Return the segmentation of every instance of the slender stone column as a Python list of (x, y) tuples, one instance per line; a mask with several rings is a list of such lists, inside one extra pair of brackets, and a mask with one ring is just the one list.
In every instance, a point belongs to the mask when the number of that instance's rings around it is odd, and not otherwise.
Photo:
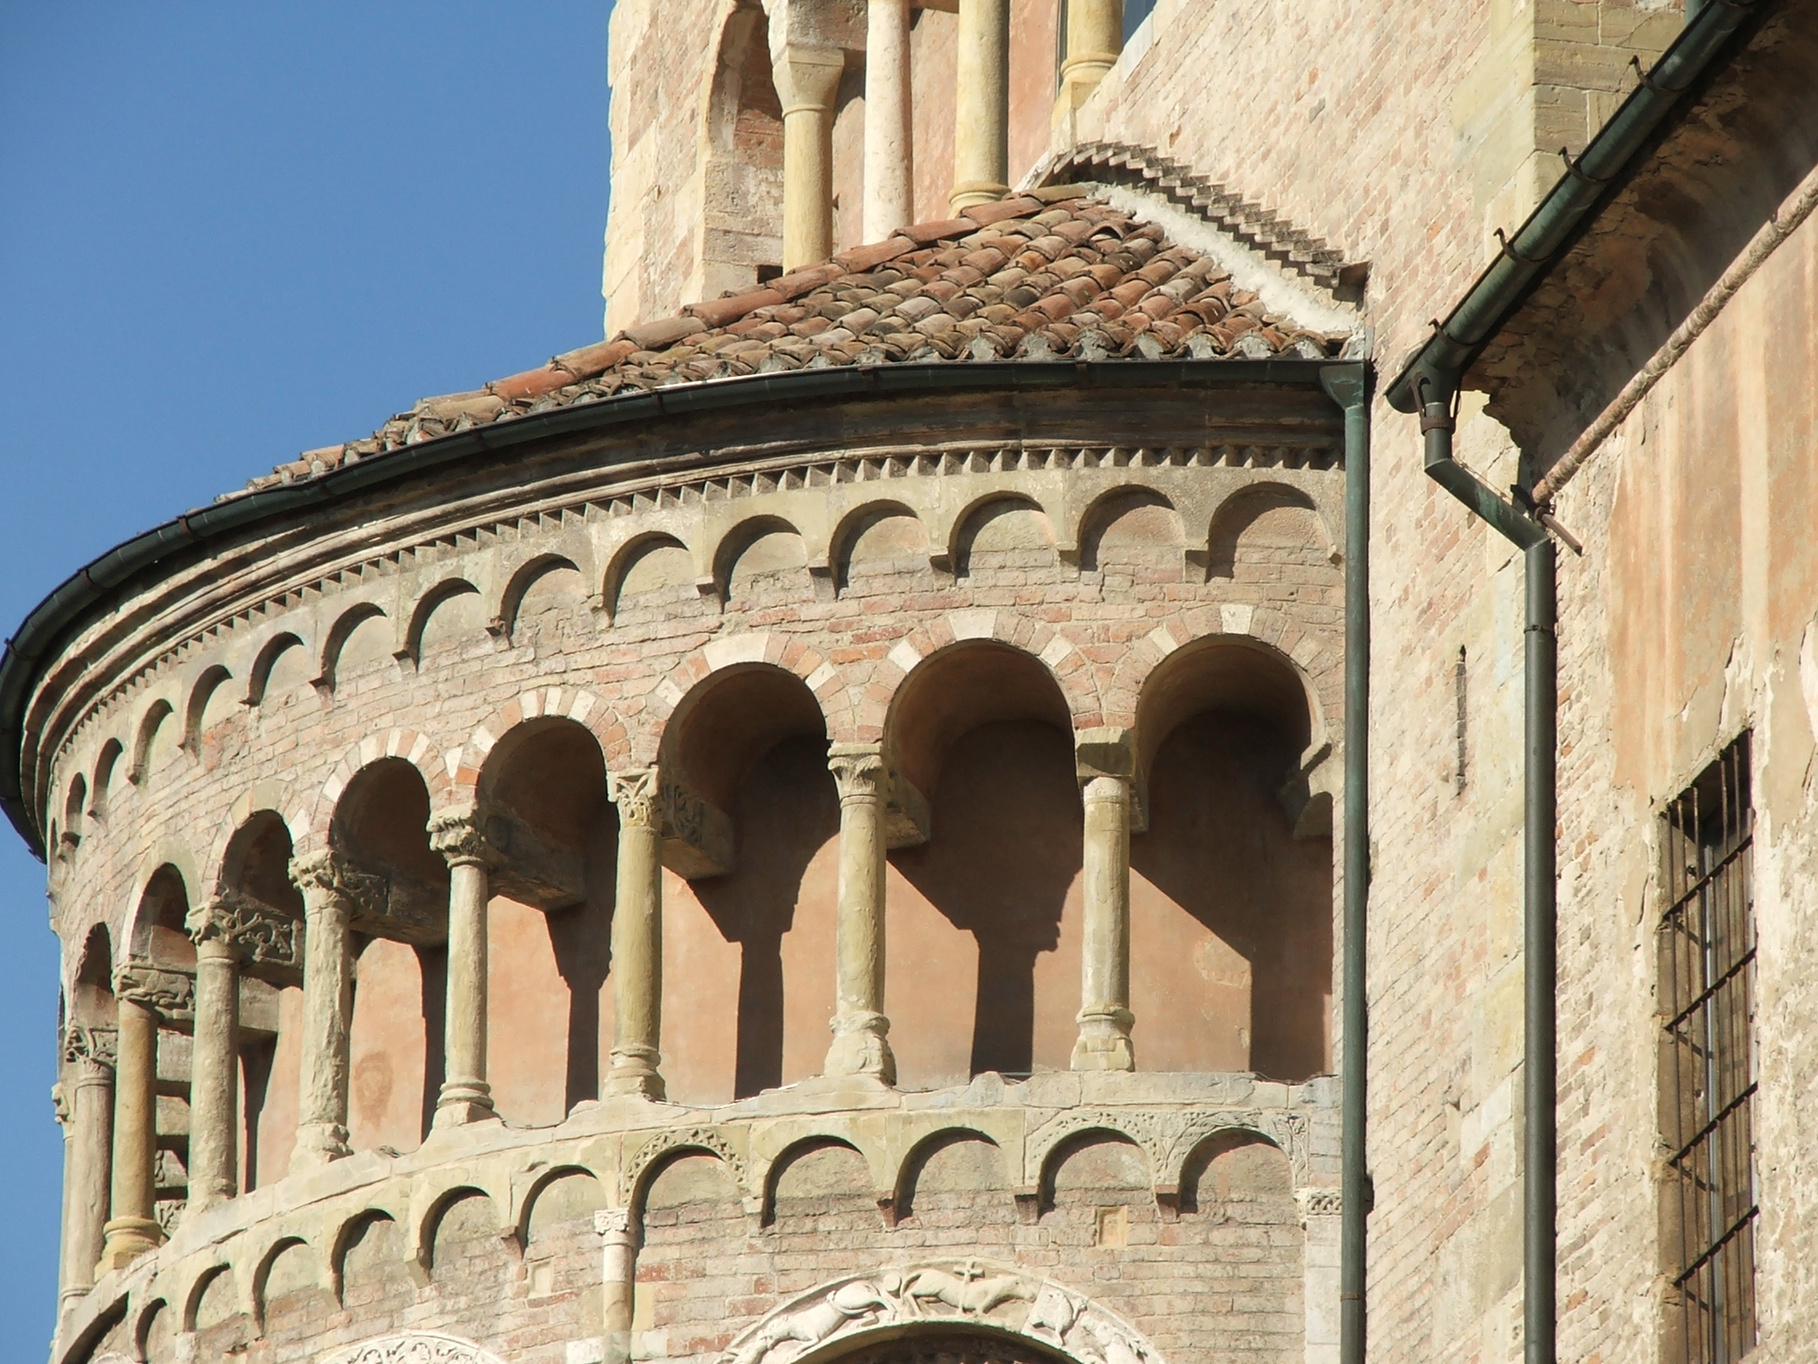
[(1129, 1008), (1129, 858), (1132, 752), (1126, 731), (1105, 729), (1082, 732), (1075, 748), (1084, 798), (1082, 994), (1078, 1036), (1070, 1063), (1074, 1070), (1135, 1070), (1131, 1033), (1133, 1016)]
[(123, 971), (115, 981), (118, 1024), (110, 1220), (104, 1226), (104, 1244), (96, 1274), (123, 1269), (158, 1246), (165, 1237), (155, 1217), (157, 1014), (153, 1004), (156, 996)]
[(1008, 0), (959, 0), (954, 180), (949, 203), (956, 213), (965, 207), (1002, 198), (1008, 191)]
[(79, 1295), (79, 1290), (71, 1291), (72, 1280), (81, 1276), (79, 1271), (72, 1272), (71, 1257), (76, 1218), (73, 1214), (75, 1171), (75, 1148), (73, 1114), (64, 1083), (60, 1080), (52, 1085), (50, 1094), (55, 1120), (59, 1126), (64, 1142), (63, 1171), (58, 1272), (59, 1312), (70, 1298)]
[(772, 74), (783, 105), (784, 135), (784, 218), (782, 267), (787, 270), (826, 259), (832, 254), (832, 140), (833, 106), (845, 60), (840, 49), (788, 44), (776, 55)]
[(616, 901), (611, 928), (611, 974), (614, 981), (615, 1035), (604, 1089), (607, 1094), (642, 1094), (659, 1100), (665, 1096), (664, 1084), (659, 1071), (662, 979), (662, 808), (659, 773), (653, 768), (610, 774), (610, 796), (619, 809), (620, 827), (617, 851)]
[(595, 1230), (603, 1243), (603, 1324), (605, 1364), (623, 1364), (630, 1359), (631, 1331), (633, 1321), (637, 1243), (630, 1209), (601, 1209), (594, 1213)]
[(448, 862), (450, 873), (445, 1030), (446, 1077), (439, 1094), (433, 1126), (448, 1127), (497, 1118), (487, 1078), (487, 988), (488, 958), (487, 925), (492, 855), (473, 813), (459, 812), (435, 817), (430, 822), (431, 844)]
[(879, 242), (913, 221), (913, 149), (910, 68), (910, 0), (869, 0), (865, 80), (864, 173), (864, 241)]
[(343, 862), (329, 851), (292, 861), (289, 874), (304, 898), (304, 998), (297, 1139), (289, 1167), (294, 1171), (316, 1167), (351, 1154), (348, 1138), (349, 1050), (353, 992), (352, 958), (349, 923), (353, 907)]
[(109, 1202), (109, 1179), (113, 1126), (116, 1031), (111, 1028), (89, 1028), (71, 1025), (65, 1036), (64, 1077), (59, 1086), (66, 1109), (66, 1153), (61, 1296), (66, 1302), (91, 1288), (103, 1249)]
[(838, 787), (841, 805), (837, 935), (837, 1010), (831, 1022), (834, 1039), (824, 1066), (827, 1075), (866, 1075), (894, 1084), (895, 1062), (886, 1039), (889, 1025), (883, 1010), (885, 979), (885, 843), (883, 820), (887, 775), (879, 744), (838, 744), (831, 748), (828, 761)]
[(1060, 103), (1063, 110), (1077, 110), (1116, 62), (1123, 46), (1123, 0), (1069, 0), (1067, 11), (1066, 56), (1060, 71)]
[(239, 981), (240, 952), (234, 938), (231, 914), (218, 904), (204, 904), (191, 911), (187, 925), (196, 947), (195, 1019), (191, 1068), (191, 1125), (188, 1155), (189, 1209), (198, 1213), (235, 1196), (237, 1188)]

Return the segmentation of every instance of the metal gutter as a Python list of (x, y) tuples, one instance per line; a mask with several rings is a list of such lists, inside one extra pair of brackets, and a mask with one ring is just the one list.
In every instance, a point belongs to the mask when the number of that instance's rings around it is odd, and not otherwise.
[(29, 613), (0, 656), (0, 807), (39, 860), (47, 856), (21, 786), (24, 707), (40, 676), (40, 667), (94, 611), (104, 609), (121, 588), (264, 524), (340, 503), (351, 497), (481, 456), (494, 455), (538, 441), (589, 434), (686, 415), (825, 400), (902, 396), (940, 392), (1036, 391), (1068, 387), (1099, 388), (1169, 384), (1183, 387), (1318, 386), (1331, 361), (1294, 359), (944, 362), (800, 370), (700, 382), (607, 397), (470, 429), (339, 467), (317, 477), (236, 497), (174, 518), (112, 549), (69, 577)]
[(1412, 414), (1421, 404), (1419, 381), (1424, 378), (1431, 391), (1449, 400), (1463, 374), (1495, 331), (1570, 244), (1577, 230), (1608, 197), (1617, 181), (1688, 90), (1696, 84), (1744, 23), (1770, 6), (1773, 0), (1714, 0), (1700, 9), (1576, 160), (1567, 159), (1567, 170), (1511, 238), (1504, 238), (1502, 253), (1480, 276), (1386, 390), (1387, 400), (1398, 410)]

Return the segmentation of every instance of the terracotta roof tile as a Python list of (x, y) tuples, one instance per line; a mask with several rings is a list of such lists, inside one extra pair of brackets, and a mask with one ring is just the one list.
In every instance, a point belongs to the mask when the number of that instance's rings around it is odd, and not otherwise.
[(1167, 241), (1161, 229), (1089, 197), (1078, 187), (1056, 186), (967, 209), (960, 217), (923, 224), (791, 272), (752, 291), (693, 304), (680, 315), (639, 324), (610, 339), (558, 355), (543, 366), (494, 381), (478, 391), (426, 398), (366, 439), (309, 452), (251, 487), (318, 476), (339, 465), (446, 434), (622, 393), (767, 371), (933, 359), (995, 362), (1023, 358), (1318, 357), (1336, 354), (1346, 338), (1311, 333), (1267, 313), (1256, 296), (1239, 288), (1212, 259)]

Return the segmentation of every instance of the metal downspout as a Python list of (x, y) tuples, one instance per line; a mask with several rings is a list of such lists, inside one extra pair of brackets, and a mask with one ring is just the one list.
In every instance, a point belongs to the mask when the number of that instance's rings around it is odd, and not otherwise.
[(1369, 568), (1370, 431), (1370, 374), (1365, 366), (1357, 365), (1323, 371), (1322, 386), (1345, 413), (1346, 524), (1345, 529), (1346, 593), (1344, 835), (1342, 954), (1340, 1364), (1364, 1364), (1366, 1343), (1367, 1219), (1374, 1199), (1366, 1162), (1367, 1074), (1366, 937), (1370, 866), (1368, 817), (1370, 621)]
[(1524, 1111), (1523, 1168), (1524, 1364), (1557, 1364), (1557, 1010), (1556, 987), (1557, 887), (1555, 830), (1557, 817), (1557, 549), (1543, 526), (1522, 508), (1505, 500), (1452, 458), (1454, 423), (1449, 392), (1436, 395), (1425, 378), (1414, 381), (1421, 403), (1427, 474), (1523, 551), (1525, 583), (1524, 711)]

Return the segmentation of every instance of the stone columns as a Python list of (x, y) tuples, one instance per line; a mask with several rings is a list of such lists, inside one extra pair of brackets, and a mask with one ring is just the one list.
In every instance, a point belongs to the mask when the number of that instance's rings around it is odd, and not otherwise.
[(60, 1282), (63, 1302), (85, 1293), (94, 1281), (96, 1267), (102, 1256), (109, 1201), (109, 1167), (113, 1128), (115, 1045), (115, 1030), (70, 1026), (64, 1042), (64, 1077), (59, 1086), (66, 1144), (64, 1204)]
[(894, 1059), (886, 1039), (889, 1023), (883, 1012), (885, 973), (884, 893), (886, 844), (883, 824), (887, 774), (879, 744), (834, 744), (828, 761), (838, 787), (841, 805), (837, 935), (837, 1009), (831, 1024), (834, 1038), (824, 1066), (826, 1075), (867, 1075), (894, 1084)]
[(620, 827), (617, 851), (616, 901), (611, 928), (611, 974), (614, 981), (615, 1033), (604, 1090), (608, 1094), (641, 1094), (654, 1099), (664, 1098), (665, 1088), (659, 1070), (662, 979), (662, 876), (661, 845), (663, 820), (659, 773), (653, 768), (609, 774), (610, 796), (619, 809)]
[(911, 12), (910, 0), (868, 0), (865, 89), (863, 237), (866, 242), (879, 242), (913, 221), (913, 149), (909, 43)]
[(637, 1242), (630, 1209), (602, 1209), (594, 1213), (594, 1225), (603, 1247), (603, 1324), (605, 1364), (624, 1364), (630, 1357), (630, 1341), (633, 1318)]
[(487, 990), (488, 956), (487, 925), (492, 854), (482, 835), (476, 815), (465, 811), (434, 816), (429, 826), (432, 847), (446, 858), (450, 871), (445, 1028), (446, 1078), (439, 1093), (433, 1125), (440, 1128), (497, 1118), (487, 1078)]
[(235, 1196), (237, 1189), (238, 1050), (240, 950), (235, 940), (232, 916), (223, 906), (213, 903), (196, 907), (188, 916), (187, 926), (196, 946), (195, 1018), (191, 1070), (191, 1122), (188, 1161), (190, 1210), (198, 1213)]
[(349, 1046), (353, 993), (352, 958), (349, 923), (353, 907), (343, 863), (332, 852), (323, 852), (293, 860), (289, 874), (302, 893), (305, 908), (303, 981), (304, 999), (297, 1140), (289, 1167), (294, 1171), (316, 1167), (351, 1154), (348, 1142)]
[(968, 206), (998, 199), (1008, 193), (1008, 0), (959, 0), (954, 180), (949, 203), (955, 213)]
[(115, 980), (118, 1023), (110, 1218), (104, 1226), (104, 1244), (96, 1274), (123, 1269), (164, 1241), (163, 1231), (155, 1218), (157, 1015), (155, 1004), (161, 997), (124, 970)]
[(1123, 46), (1123, 0), (1069, 0), (1067, 8), (1066, 55), (1061, 67), (1058, 103), (1062, 113), (1078, 110), (1115, 63)]
[(1084, 797), (1082, 995), (1078, 1036), (1070, 1062), (1073, 1070), (1135, 1070), (1131, 1036), (1133, 1016), (1129, 1008), (1129, 853), (1133, 751), (1127, 730), (1099, 729), (1082, 732), (1076, 740), (1076, 759)]
[(825, 259), (832, 254), (832, 140), (833, 106), (845, 60), (840, 49), (788, 44), (775, 54), (773, 77), (784, 109), (784, 218), (782, 267), (786, 271)]

